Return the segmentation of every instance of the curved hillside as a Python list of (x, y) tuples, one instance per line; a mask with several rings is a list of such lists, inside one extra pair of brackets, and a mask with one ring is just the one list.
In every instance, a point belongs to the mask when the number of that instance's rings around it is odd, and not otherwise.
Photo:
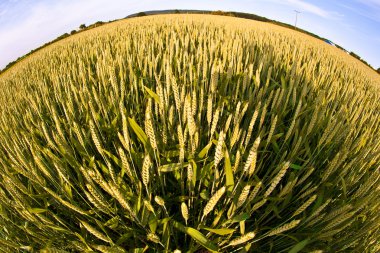
[(22, 252), (26, 251), (61, 252), (172, 252), (176, 250), (195, 252), (252, 252), (379, 252), (380, 222), (380, 78), (373, 70), (334, 47), (301, 33), (269, 24), (235, 18), (204, 15), (158, 15), (120, 21), (80, 33), (53, 44), (29, 56), (0, 76), (0, 252)]

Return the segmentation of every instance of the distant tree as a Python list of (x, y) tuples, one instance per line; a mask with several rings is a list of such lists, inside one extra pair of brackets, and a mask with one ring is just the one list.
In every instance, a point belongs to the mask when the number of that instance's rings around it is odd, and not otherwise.
[(355, 58), (360, 60), (361, 59), (360, 56), (359, 56), (353, 52), (349, 52), (351, 53), (349, 54)]
[(81, 30), (86, 28), (86, 25), (85, 24), (81, 24), (79, 27)]
[(355, 58), (359, 60), (368, 66), (372, 68), (372, 66), (358, 55), (353, 52), (348, 53)]
[(74, 30), (73, 30), (69, 33), (72, 35), (76, 33), (78, 31)]
[(146, 16), (146, 13), (144, 12), (140, 12), (135, 15), (138, 17)]
[(14, 65), (19, 59), (19, 58), (15, 61), (11, 61), (13, 62), (8, 63), (4, 69), (7, 69)]
[(212, 11), (211, 14), (216, 15), (225, 15), (227, 14), (223, 11), (219, 10), (215, 11)]
[(105, 23), (101, 21), (97, 21), (94, 25), (95, 27), (100, 26), (104, 24)]
[(174, 13), (179, 14), (180, 12), (177, 8), (176, 10), (175, 8)]
[(211, 11), (211, 14), (214, 15), (229, 16), (235, 16), (234, 14), (230, 12), (226, 12), (219, 10), (215, 11)]
[[(62, 34), (62, 35), (58, 37), (54, 40), (52, 42), (58, 41), (65, 38), (69, 36), (69, 34), (67, 33), (66, 33)], [(52, 43), (47, 43), (50, 44)]]
[(380, 68), (379, 68), (375, 71), (378, 71), (376, 72), (380, 74)]

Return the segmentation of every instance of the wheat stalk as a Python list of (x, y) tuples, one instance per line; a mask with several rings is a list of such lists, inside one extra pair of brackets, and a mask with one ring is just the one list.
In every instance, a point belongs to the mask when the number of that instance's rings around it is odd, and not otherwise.
[(280, 170), (276, 176), (273, 180), (270, 186), (264, 194), (264, 197), (268, 197), (276, 187), (281, 180), (282, 178), (285, 174), (288, 168), (289, 168), (290, 162), (285, 162)]
[(327, 231), (331, 229), (332, 228), (336, 227), (347, 220), (351, 218), (355, 215), (355, 212), (351, 212), (343, 214), (342, 214), (337, 217), (331, 221), (329, 223), (326, 227), (324, 227), (322, 231)]
[(250, 211), (252, 213), (264, 205), (267, 201), (267, 199), (265, 198), (255, 204)]
[(305, 210), (316, 200), (317, 196), (316, 194), (311, 197), (303, 204), (293, 213), (292, 217), (296, 216), (301, 213)]
[(225, 139), (225, 135), (223, 131), (222, 130), (219, 134), (218, 142), (215, 150), (214, 161), (214, 165), (216, 168), (222, 159), (223, 157), (223, 152), (222, 152), (224, 140)]
[(108, 237), (104, 235), (93, 227), (86, 222), (82, 220), (80, 220), (81, 224), (86, 228), (86, 230), (99, 239), (108, 243), (112, 243), (112, 242)]
[(91, 119), (89, 123), (90, 125), (90, 129), (92, 138), (96, 148), (101, 155), (103, 153), (102, 148), (102, 146), (97, 133), (95, 127), (94, 123)]
[(152, 111), (151, 113), (152, 100), (150, 99), (148, 99), (145, 115), (145, 131), (149, 139), (151, 145), (153, 149), (157, 149), (157, 144), (156, 137), (153, 126), (152, 119)]
[(236, 171), (239, 165), (241, 157), (241, 153), (239, 149), (236, 153), (234, 166), (233, 169), (234, 173)]
[(248, 233), (247, 233), (238, 238), (235, 239), (230, 242), (227, 246), (234, 246), (242, 244), (247, 242), (253, 239), (256, 235), (256, 233), (254, 232), (250, 232)]
[(154, 242), (155, 243), (160, 243), (160, 239), (159, 238), (156, 234), (152, 233), (148, 233), (147, 235), (147, 239), (150, 241)]
[(146, 189), (150, 188), (148, 186), (150, 179), (150, 168), (152, 164), (151, 160), (149, 155), (148, 154), (144, 156), (142, 167), (142, 170), (141, 174), (143, 183), (144, 184)]
[(260, 101), (257, 106), (257, 107), (254, 112), (251, 119), (247, 132), (247, 135), (245, 141), (245, 146), (247, 146), (251, 138), (252, 132), (259, 113), (259, 109), (261, 105), (261, 101)]
[(294, 228), (299, 224), (301, 220), (294, 220), (284, 225), (270, 231), (267, 235), (268, 237), (271, 236), (272, 236), (285, 232)]
[(249, 155), (245, 164), (243, 172), (244, 170), (245, 174), (247, 171), (249, 176), (252, 176), (255, 170), (257, 158), (257, 153), (258, 147), (260, 143), (260, 137), (258, 137), (255, 141), (249, 152)]
[(202, 221), (204, 217), (205, 217), (213, 210), (217, 203), (223, 195), (225, 193), (226, 187), (224, 186), (217, 191), (216, 192), (209, 200), (203, 210), (203, 212)]
[(267, 143), (266, 145), (267, 147), (270, 142), (274, 133), (275, 128), (277, 123), (278, 116), (276, 115), (274, 119), (273, 118), (272, 122), (269, 133), (268, 132)]
[(220, 108), (218, 107), (215, 112), (213, 116), (213, 118), (211, 127), (210, 136), (212, 136), (216, 129), (219, 118), (220, 110)]
[(262, 185), (262, 184), (261, 180), (260, 183), (259, 181), (249, 195), (248, 199), (248, 203), (252, 202), (252, 201), (256, 196)]
[(163, 207), (165, 207), (165, 201), (159, 196), (155, 196), (155, 198), (154, 199), (157, 204)]
[(183, 162), (185, 154), (185, 145), (183, 133), (181, 125), (179, 124), (177, 127), (177, 132), (179, 144), (180, 149), (179, 152), (179, 158), (180, 162)]
[(245, 185), (238, 199), (237, 204), (237, 208), (241, 207), (245, 202), (248, 196), (249, 192), (249, 191), (251, 187), (250, 185)]
[(130, 179), (133, 181), (135, 178), (133, 173), (131, 169), (127, 158), (123, 149), (119, 147), (118, 150), (122, 163), (122, 166), (125, 171)]
[(212, 108), (213, 106), (212, 97), (210, 94), (207, 101), (207, 120), (209, 127), (211, 124), (213, 112), (211, 111), (213, 111)]
[(189, 217), (189, 213), (188, 208), (186, 204), (187, 203), (182, 202), (181, 205), (181, 212), (182, 216), (184, 219), (186, 223), (187, 224)]

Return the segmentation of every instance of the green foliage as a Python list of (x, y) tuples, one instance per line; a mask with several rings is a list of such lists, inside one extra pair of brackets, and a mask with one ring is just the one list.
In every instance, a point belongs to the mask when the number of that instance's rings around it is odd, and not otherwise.
[(321, 44), (276, 27), (226, 17), (204, 16), (155, 17), (119, 22), (81, 33), (51, 46), (15, 66), (12, 72), (0, 77), (0, 252), (54, 252), (59, 250), (70, 252), (172, 252), (178, 248), (183, 252), (248, 252), (251, 248), (256, 252), (308, 252), (320, 250), (327, 252), (349, 251), (360, 252), (377, 252), (379, 235), (379, 215), (380, 117), (379, 79), (372, 78), (367, 70), (334, 53)]
[(140, 12), (135, 15), (138, 17), (142, 17), (148, 15), (144, 12)]
[(359, 60), (365, 64), (366, 65), (370, 67), (371, 69), (372, 67), (372, 66), (368, 64), (365, 60), (360, 57), (360, 56), (353, 52), (348, 53), (355, 58)]
[(219, 10), (215, 11), (211, 11), (211, 14), (215, 15), (226, 16), (233, 16), (235, 15), (231, 12), (226, 12)]

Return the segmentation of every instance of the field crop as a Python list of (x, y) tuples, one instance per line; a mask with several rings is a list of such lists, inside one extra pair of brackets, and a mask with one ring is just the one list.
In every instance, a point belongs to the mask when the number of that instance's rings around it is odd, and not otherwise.
[(379, 252), (380, 228), (380, 77), (360, 62), (334, 47), (303, 34), (276, 26), (237, 18), (200, 15), (164, 15), (119, 21), (72, 36), (39, 51), (14, 66), (0, 76), (0, 252), (225, 252)]

